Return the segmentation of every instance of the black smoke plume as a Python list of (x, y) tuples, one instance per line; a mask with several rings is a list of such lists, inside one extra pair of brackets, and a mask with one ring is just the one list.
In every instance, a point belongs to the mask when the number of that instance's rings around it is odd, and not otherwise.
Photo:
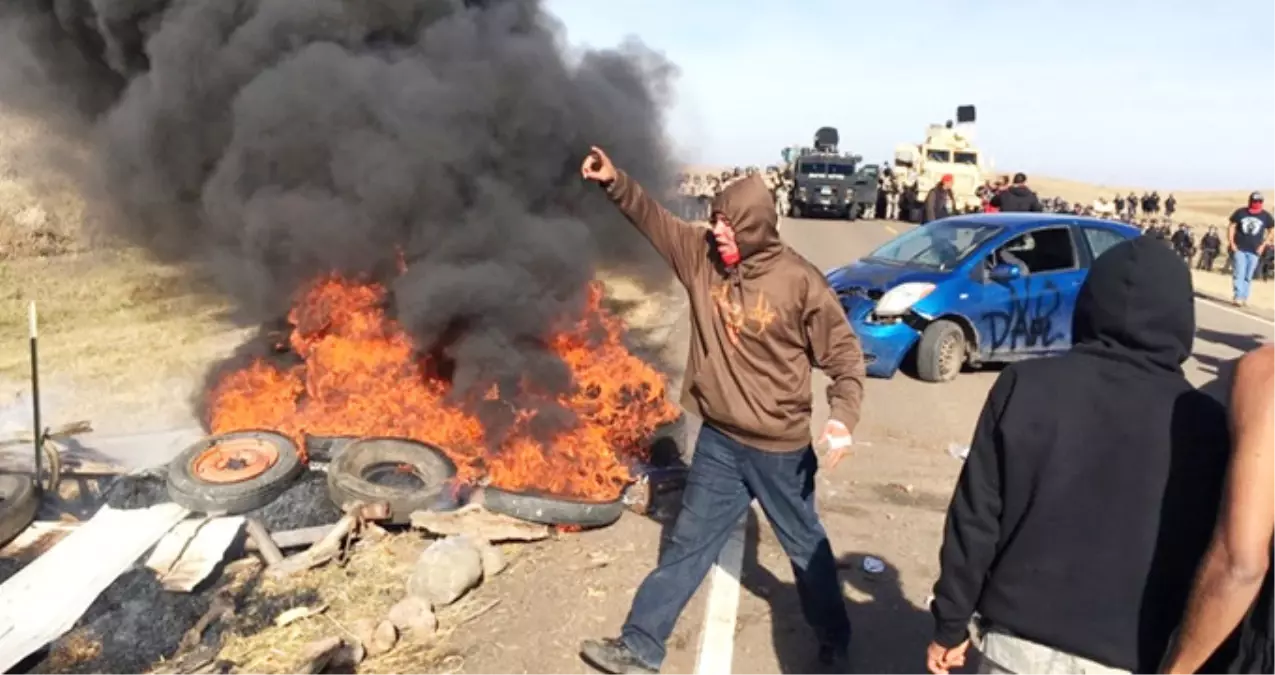
[[(639, 44), (567, 55), (556, 22), (533, 0), (469, 2), (442, 0), (8, 0), (0, 15), (0, 65), (0, 106), (60, 121), (63, 132), (89, 134), (93, 181), (85, 184), (96, 217), (108, 233), (215, 279), (247, 320), (264, 326), (284, 316), (300, 288), (329, 271), (386, 281), (392, 290), (392, 312), (448, 371), (457, 396), (467, 401), (496, 383), (508, 404), (541, 407), (543, 420), (560, 424), (563, 415), (521, 392), (523, 377), (551, 393), (567, 386), (570, 372), (542, 342), (556, 321), (580, 314), (594, 269), (602, 264), (650, 274), (649, 249), (577, 173), (589, 144), (602, 145), (632, 174), (651, 186), (669, 185), (673, 166), (662, 128), (673, 66)], [(210, 379), (267, 349), (264, 339), (210, 371)], [(399, 251), (410, 266), (398, 277)]]

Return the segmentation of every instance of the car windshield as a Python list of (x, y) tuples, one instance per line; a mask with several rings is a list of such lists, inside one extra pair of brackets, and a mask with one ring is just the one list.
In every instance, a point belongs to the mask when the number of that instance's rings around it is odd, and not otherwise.
[(958, 164), (973, 165), (977, 165), (977, 153), (973, 152), (958, 152), (960, 151), (954, 153), (954, 163)]
[(956, 266), (984, 242), (994, 236), (1001, 229), (997, 226), (956, 219), (945, 219), (915, 228), (892, 240), (871, 253), (866, 260), (902, 265), (917, 266), (943, 270), (949, 270)]

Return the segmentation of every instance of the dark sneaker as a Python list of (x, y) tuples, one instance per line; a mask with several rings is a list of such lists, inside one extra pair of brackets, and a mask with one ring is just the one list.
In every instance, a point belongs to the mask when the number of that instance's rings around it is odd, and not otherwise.
[(629, 648), (621, 639), (608, 638), (600, 640), (587, 640), (582, 643), (580, 655), (587, 663), (604, 672), (619, 675), (648, 675), (657, 673), (658, 669), (651, 668), (644, 664)]

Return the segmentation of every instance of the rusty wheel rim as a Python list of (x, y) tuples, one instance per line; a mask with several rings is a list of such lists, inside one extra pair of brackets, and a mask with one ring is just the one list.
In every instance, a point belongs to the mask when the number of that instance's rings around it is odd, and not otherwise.
[(944, 379), (955, 376), (959, 369), (961, 364), (960, 359), (959, 339), (954, 335), (950, 335), (940, 344), (939, 355), (940, 372)]
[(262, 475), (276, 464), (279, 458), (279, 451), (270, 442), (253, 438), (220, 440), (195, 457), (191, 466), (191, 474), (200, 481), (213, 484), (226, 484), (237, 483), (253, 479)]

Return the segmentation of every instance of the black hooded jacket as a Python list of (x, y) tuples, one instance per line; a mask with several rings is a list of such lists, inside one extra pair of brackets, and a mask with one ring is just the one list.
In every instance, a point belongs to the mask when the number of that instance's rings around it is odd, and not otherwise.
[(994, 196), (990, 201), (991, 205), (996, 207), (1003, 212), (1043, 212), (1043, 207), (1036, 194), (1024, 184), (1013, 185)]
[(946, 646), (960, 644), (975, 610), (992, 625), (1037, 643), (1123, 669), (1153, 673), (1183, 610), (1193, 572), (1210, 539), (1228, 454), (1226, 413), (1222, 404), (1191, 386), (1180, 368), (1191, 352), (1195, 324), (1190, 273), (1183, 261), (1154, 239), (1138, 238), (1115, 245), (1096, 260), (1078, 297), (1073, 323), (1074, 349), (1060, 357), (1019, 362), (1004, 369), (989, 393), (948, 511), (933, 609), (937, 642)]

